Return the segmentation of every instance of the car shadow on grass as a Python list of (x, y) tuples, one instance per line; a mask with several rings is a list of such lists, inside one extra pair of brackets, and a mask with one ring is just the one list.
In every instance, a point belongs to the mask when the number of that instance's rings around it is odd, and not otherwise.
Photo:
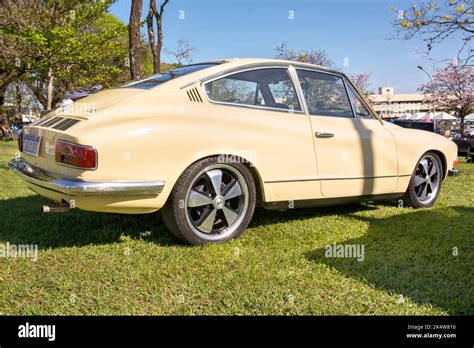
[(0, 240), (9, 242), (13, 244), (37, 244), (40, 249), (106, 244), (120, 242), (122, 235), (134, 239), (143, 239), (164, 246), (178, 246), (183, 244), (176, 240), (166, 229), (161, 220), (160, 214), (156, 213), (133, 215), (88, 212), (74, 209), (64, 213), (41, 213), (42, 204), (51, 204), (51, 202), (39, 196), (29, 196), (0, 201)]
[(367, 202), (356, 202), (352, 203), (330, 206), (326, 206), (312, 207), (289, 209), (281, 211), (279, 210), (268, 210), (260, 207), (256, 208), (255, 212), (249, 226), (255, 228), (261, 226), (289, 222), (297, 220), (302, 220), (330, 215), (341, 215), (346, 216), (358, 212), (377, 209), (377, 207)]
[[(13, 244), (37, 244), (42, 249), (105, 244), (120, 242), (121, 237), (125, 236), (135, 239), (141, 239), (164, 246), (186, 246), (183, 242), (172, 236), (165, 226), (159, 213), (143, 214), (118, 214), (89, 212), (74, 209), (64, 213), (41, 213), (41, 206), (52, 202), (37, 195), (4, 200), (0, 200), (0, 241), (7, 241)], [(253, 227), (281, 222), (339, 213), (349, 214), (362, 209), (370, 209), (359, 204), (352, 204), (338, 207), (327, 207), (315, 209), (294, 209), (292, 213), (259, 209), (255, 213), (251, 225)]]
[(364, 246), (365, 255), (363, 261), (358, 261), (354, 258), (340, 258), (326, 257), (326, 247), (306, 253), (306, 257), (311, 261), (328, 265), (345, 275), (356, 279), (398, 296), (400, 302), (407, 298), (420, 304), (428, 304), (444, 309), (447, 313), (461, 315), (474, 314), (474, 274), (472, 266), (474, 265), (474, 208), (462, 207), (445, 207), (426, 210), (414, 210), (386, 218), (370, 218), (353, 215), (354, 219), (359, 219), (368, 223), (368, 232), (362, 237), (345, 241), (343, 245), (359, 245)]
[[(41, 206), (52, 202), (37, 195), (6, 200), (0, 200), (0, 241), (7, 241), (12, 244), (38, 244), (40, 249), (93, 245), (97, 245), (120, 242), (122, 236), (144, 240), (164, 246), (186, 246), (183, 242), (172, 236), (164, 224), (159, 213), (143, 214), (118, 214), (89, 212), (80, 210), (73, 210), (63, 213), (41, 213)], [(257, 209), (249, 226), (253, 227), (309, 218), (331, 214), (342, 214), (347, 215), (358, 211), (377, 208), (357, 203), (342, 206), (299, 209), (284, 212), (273, 210)]]

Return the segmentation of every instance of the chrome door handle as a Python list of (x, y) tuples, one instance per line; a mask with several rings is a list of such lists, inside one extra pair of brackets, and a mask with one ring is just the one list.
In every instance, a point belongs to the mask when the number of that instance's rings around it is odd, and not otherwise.
[(320, 131), (316, 131), (315, 134), (316, 137), (319, 138), (329, 138), (334, 137), (334, 134), (329, 132)]

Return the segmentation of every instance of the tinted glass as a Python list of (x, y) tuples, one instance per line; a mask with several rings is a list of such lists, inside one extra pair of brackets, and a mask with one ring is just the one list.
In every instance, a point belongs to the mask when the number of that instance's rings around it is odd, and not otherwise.
[(206, 63), (204, 64), (195, 64), (172, 69), (161, 74), (156, 74), (147, 78), (140, 80), (126, 83), (119, 88), (129, 88), (150, 89), (170, 80), (193, 72), (211, 67), (221, 63)]
[(286, 68), (271, 68), (269, 69), (259, 69), (237, 73), (222, 78), (208, 83), (205, 86), (207, 94), (210, 100), (214, 101), (255, 106), (263, 106), (287, 110), (301, 110), (294, 86)]
[(298, 76), (309, 111), (310, 115), (326, 116), (353, 118), (352, 110), (344, 85), (342, 77), (328, 74), (305, 70), (297, 70)]

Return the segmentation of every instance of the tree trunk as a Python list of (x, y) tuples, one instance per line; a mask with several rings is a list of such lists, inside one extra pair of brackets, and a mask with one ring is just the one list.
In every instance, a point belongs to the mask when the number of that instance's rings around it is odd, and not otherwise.
[[(162, 17), (163, 19), (164, 8), (169, 1), (170, 0), (165, 0), (160, 7), (160, 11), (157, 10), (156, 5), (156, 0), (150, 0), (150, 4), (149, 11), (147, 17), (147, 21), (148, 35), (150, 47), (153, 57), (154, 69), (154, 73), (159, 73), (161, 65), (161, 51), (163, 44)], [(154, 26), (154, 19), (156, 19), (158, 33), (157, 34), (157, 39), (155, 39)]]
[(160, 12), (160, 16), (157, 19), (158, 36), (157, 41), (156, 52), (157, 50), (157, 55), (155, 58), (155, 63), (158, 71), (156, 72), (161, 72), (161, 52), (163, 44), (163, 40), (162, 21), (162, 12)]
[(51, 67), (49, 67), (48, 72), (48, 77), (47, 96), (47, 103), (46, 110), (49, 111), (52, 109), (53, 89), (53, 78), (54, 80), (53, 72)]
[(44, 90), (41, 85), (39, 86), (34, 84), (34, 83), (31, 78), (27, 78), (23, 80), (25, 84), (34, 95), (37, 99), (38, 101), (43, 107), (45, 110), (47, 107), (48, 99), (46, 98), (44, 94)]
[(130, 19), (129, 26), (129, 49), (130, 69), (131, 79), (136, 80), (141, 78), (141, 53), (140, 49), (141, 35), (140, 35), (142, 8), (142, 0), (132, 0)]
[(5, 92), (8, 85), (6, 84), (3, 86), (1, 86), (0, 91), (0, 112), (1, 110), (1, 109), (4, 103), (5, 99)]
[(23, 103), (21, 91), (20, 84), (18, 81), (15, 86), (16, 98), (17, 107), (19, 115), (20, 113), (21, 115), (23, 111), (22, 107), (22, 103)]

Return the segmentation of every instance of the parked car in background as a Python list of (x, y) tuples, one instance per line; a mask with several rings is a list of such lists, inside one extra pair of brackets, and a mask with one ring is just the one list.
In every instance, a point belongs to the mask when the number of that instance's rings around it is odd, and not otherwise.
[(161, 210), (167, 228), (185, 242), (195, 245), (222, 242), (239, 236), (250, 222), (256, 205), (277, 209), (343, 203), (352, 201), (403, 197), (413, 207), (431, 207), (437, 199), (444, 178), (457, 162), (457, 147), (452, 141), (433, 133), (403, 128), (381, 120), (350, 80), (342, 72), (304, 63), (265, 59), (231, 59), (189, 65), (97, 93), (71, 105), (67, 110), (59, 108), (41, 120), (25, 128), (19, 143), (22, 158), (10, 161), (10, 168), (24, 180), (27, 186), (39, 194), (61, 204), (58, 210), (67, 210), (69, 206), (91, 211), (141, 214)]
[(464, 134), (468, 136), (474, 136), (474, 125), (468, 125), (464, 127), (466, 128), (465, 129)]
[(469, 149), (472, 145), (473, 142), (471, 137), (465, 134), (461, 134), (460, 130), (452, 130), (450, 136), (451, 140), (458, 146), (458, 155), (464, 156), (468, 154)]

